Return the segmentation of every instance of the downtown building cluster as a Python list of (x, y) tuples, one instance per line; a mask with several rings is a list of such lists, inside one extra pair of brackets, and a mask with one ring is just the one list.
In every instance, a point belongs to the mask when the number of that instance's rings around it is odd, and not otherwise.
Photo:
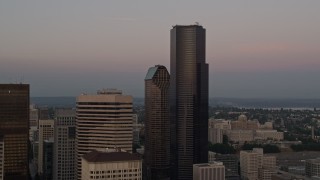
[(188, 180), (193, 178), (193, 164), (208, 163), (208, 65), (205, 61), (205, 29), (201, 26), (197, 25), (183, 26), (175, 25), (171, 31), (170, 64), (170, 75), (165, 67), (160, 65), (150, 68), (145, 79), (145, 96), (146, 116), (145, 125), (146, 131), (145, 154), (145, 159), (146, 179), (167, 179)]
[[(200, 179), (196, 174), (210, 173), (210, 177), (218, 177), (224, 180), (224, 166), (220, 163), (208, 163), (208, 65), (205, 60), (205, 29), (199, 25), (175, 26), (171, 30), (170, 74), (165, 66), (159, 65), (150, 68), (145, 79), (145, 105), (146, 109), (145, 126), (145, 148), (144, 155), (133, 153), (134, 130), (139, 126), (133, 124), (134, 117), (132, 96), (124, 95), (121, 90), (111, 89), (103, 89), (94, 94), (80, 94), (76, 100), (76, 108), (58, 108), (53, 111), (46, 107), (29, 106), (29, 85), (21, 84), (8, 84), (0, 86), (0, 124), (0, 142), (0, 179), (21, 179), (36, 178), (52, 180), (101, 179), (137, 179), (166, 179), (179, 180)], [(215, 172), (220, 174), (211, 174)]]
[(240, 144), (244, 144), (246, 142), (251, 142), (257, 140), (269, 140), (280, 141), (284, 139), (284, 133), (273, 129), (273, 122), (267, 122), (264, 124), (260, 124), (258, 120), (248, 120), (247, 116), (240, 114), (237, 120), (212, 119), (210, 118), (208, 123), (208, 136), (209, 140), (212, 144), (219, 143), (223, 143), (223, 135), (227, 136), (229, 141), (236, 142)]
[[(27, 139), (23, 142), (10, 140), (8, 143), (4, 138), (13, 135), (4, 133), (7, 131), (2, 130), (2, 137), (0, 145), (0, 168), (0, 179), (12, 179), (16, 180), (27, 179), (61, 180), (92, 179), (142, 179), (142, 158), (132, 153), (133, 131), (133, 120), (132, 97), (127, 95), (123, 95), (122, 91), (114, 89), (104, 89), (97, 92), (97, 94), (82, 94), (76, 98), (76, 108), (55, 108), (54, 110), (46, 107), (29, 106), (29, 89), (29, 85), (11, 84), (9, 85), (2, 85), (1, 90), (4, 92), (0, 99), (8, 105), (12, 101), (11, 114), (7, 112), (1, 112), (2, 123), (8, 123), (5, 119), (10, 117), (14, 127), (18, 122), (13, 121), (13, 118), (19, 117), (17, 109), (25, 108), (26, 114), (20, 120), (26, 123), (25, 129), (25, 134), (21, 135)], [(16, 168), (15, 172), (10, 173), (6, 166), (8, 162), (15, 167), (20, 163), (22, 167)], [(17, 159), (12, 163), (8, 160), (11, 155)], [(20, 136), (24, 131), (19, 129), (15, 136)], [(22, 149), (16, 146), (25, 146), (26, 152), (24, 155)], [(14, 98), (26, 98), (28, 101), (21, 101)], [(17, 92), (22, 87), (27, 87), (21, 92)], [(29, 136), (30, 148), (28, 148), (28, 138)], [(9, 154), (6, 148), (10, 148), (11, 152)], [(14, 150), (13, 152), (11, 145), (15, 145)], [(16, 93), (21, 96), (16, 97), (14, 93)], [(8, 102), (3, 101), (8, 98)], [(22, 162), (22, 157), (26, 158)]]

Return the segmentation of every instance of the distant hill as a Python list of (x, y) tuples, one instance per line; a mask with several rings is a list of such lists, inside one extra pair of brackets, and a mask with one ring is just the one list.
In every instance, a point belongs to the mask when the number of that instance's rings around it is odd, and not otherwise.
[[(31, 97), (30, 101), (32, 101), (29, 103), (42, 107), (44, 106), (49, 107), (75, 107), (76, 105), (76, 97)], [(144, 98), (134, 98), (134, 104), (139, 105), (143, 105), (144, 103)]]
[(210, 106), (217, 106), (230, 107), (251, 108), (286, 108), (301, 109), (320, 108), (320, 99), (276, 99), (258, 98), (254, 99), (228, 98), (210, 98), (209, 102)]
[[(315, 108), (320, 108), (320, 99), (268, 99), (262, 98), (252, 99), (230, 98), (209, 98), (209, 105), (212, 106), (233, 107), (248, 108), (312, 108), (317, 107)], [(75, 103), (76, 99), (75, 97), (31, 97), (31, 103), (39, 106), (58, 107), (75, 107)], [(144, 98), (134, 98), (134, 105), (144, 105)]]

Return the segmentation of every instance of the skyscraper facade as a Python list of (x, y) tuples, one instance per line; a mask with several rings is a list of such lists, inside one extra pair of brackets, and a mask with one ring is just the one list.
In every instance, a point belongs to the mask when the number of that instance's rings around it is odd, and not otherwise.
[(76, 158), (75, 151), (75, 133), (76, 123), (75, 121), (76, 113), (75, 109), (71, 109), (64, 108), (66, 109), (55, 109), (54, 136), (55, 141), (54, 146), (54, 166), (53, 179), (58, 180), (75, 180), (76, 173), (75, 172), (75, 162)]
[(0, 135), (0, 180), (3, 180), (4, 176), (4, 144), (3, 137), (4, 136)]
[(110, 148), (117, 148), (131, 153), (132, 149), (133, 133), (132, 128), (133, 120), (132, 97), (127, 95), (122, 95), (122, 91), (114, 89), (106, 89), (97, 92), (99, 93), (92, 95), (83, 94), (77, 97), (76, 118), (76, 145), (77, 179), (81, 179), (81, 157), (93, 150), (96, 150)]
[(28, 161), (28, 149), (29, 127), (29, 84), (0, 84), (0, 133), (3, 137), (4, 155), (4, 168), (3, 168), (5, 180), (14, 179), (28, 179), (28, 172), (29, 168)]
[(53, 180), (53, 166), (54, 148), (54, 142), (52, 137), (50, 140), (44, 140), (43, 145), (43, 178), (41, 179), (46, 180)]
[(157, 66), (149, 68), (148, 72), (145, 78), (145, 144), (145, 160), (147, 175), (147, 179), (153, 180), (164, 179), (168, 179), (170, 176), (170, 130), (169, 107), (169, 85), (170, 77), (166, 67), (158, 65)]
[(49, 140), (54, 138), (54, 120), (52, 119), (47, 119), (45, 120), (39, 120), (39, 136), (38, 153), (38, 171), (39, 175), (43, 175), (43, 171), (44, 167), (43, 168), (44, 150), (44, 142), (45, 140)]
[(204, 163), (208, 162), (208, 65), (205, 60), (205, 30), (202, 26), (196, 25), (189, 25), (185, 26), (177, 25), (171, 29), (170, 74), (170, 101), (171, 145), (172, 179), (192, 179), (192, 172), (193, 164)]

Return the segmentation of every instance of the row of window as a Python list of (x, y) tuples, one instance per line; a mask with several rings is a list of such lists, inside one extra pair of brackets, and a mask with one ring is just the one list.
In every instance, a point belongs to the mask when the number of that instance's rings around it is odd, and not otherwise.
[(120, 102), (122, 103), (118, 102), (77, 102), (77, 105), (132, 105), (132, 103), (126, 103)]
[(101, 171), (90, 171), (90, 174), (101, 174), (110, 173), (114, 173), (129, 172), (138, 172), (142, 170), (138, 169), (131, 169), (127, 170), (126, 169), (122, 170), (115, 170)]
[[(110, 175), (96, 176), (90, 176), (91, 179), (95, 179), (106, 178), (114, 178), (129, 177), (136, 177), (139, 175), (137, 174), (127, 174), (129, 175), (125, 174), (123, 175), (119, 174), (121, 175)], [(139, 176), (141, 176), (140, 174)]]

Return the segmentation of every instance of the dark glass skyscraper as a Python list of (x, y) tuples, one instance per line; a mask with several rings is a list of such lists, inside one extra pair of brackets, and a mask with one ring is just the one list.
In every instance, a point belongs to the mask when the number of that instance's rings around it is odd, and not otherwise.
[(4, 180), (19, 180), (28, 179), (28, 173), (29, 169), (28, 162), (28, 148), (29, 126), (29, 84), (0, 84), (0, 132), (3, 136), (4, 146)]
[(170, 175), (170, 130), (169, 107), (169, 85), (170, 77), (166, 67), (159, 65), (149, 68), (148, 72), (145, 78), (145, 110), (146, 114), (145, 123), (145, 164), (147, 173), (147, 180), (160, 180), (169, 179)]
[(196, 25), (189, 25), (187, 26), (175, 25), (171, 31), (170, 74), (170, 98), (171, 148), (172, 179), (183, 180), (188, 180), (192, 179), (192, 172), (193, 164), (200, 163), (206, 163), (208, 160), (208, 65), (205, 61), (205, 30), (202, 26)]

